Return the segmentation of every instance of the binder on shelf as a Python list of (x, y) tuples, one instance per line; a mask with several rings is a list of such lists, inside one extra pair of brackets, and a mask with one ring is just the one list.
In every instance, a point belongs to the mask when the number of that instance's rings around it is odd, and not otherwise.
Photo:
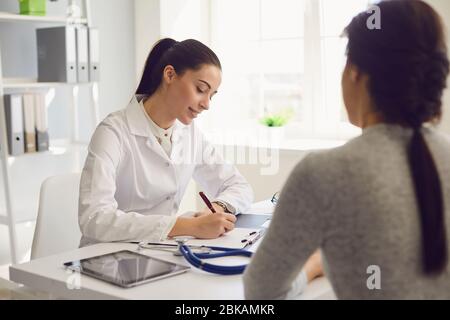
[(35, 117), (36, 139), (37, 149), (39, 152), (44, 151), (49, 151), (49, 144), (48, 123), (48, 119), (45, 101), (45, 94), (35, 94)]
[(99, 62), (99, 34), (98, 29), (94, 28), (88, 28), (88, 39), (89, 61), (89, 81), (93, 82), (98, 81), (100, 77), (99, 72), (99, 67), (100, 69)]
[(60, 26), (62, 27), (41, 28), (36, 30), (38, 57), (38, 82), (58, 82), (77, 83), (77, 67), (76, 62), (77, 58), (76, 45), (76, 36), (75, 27), (71, 26)]
[(77, 70), (78, 82), (82, 83), (85, 82), (89, 82), (88, 56), (88, 31), (86, 27), (82, 26), (78, 26), (76, 29), (77, 54)]
[(32, 94), (23, 94), (23, 110), (24, 128), (25, 148), (25, 152), (29, 153), (36, 152), (36, 144), (35, 121), (35, 96)]
[(17, 156), (24, 153), (24, 136), (23, 119), (22, 100), (22, 96), (17, 94), (12, 94), (10, 95), (4, 95), (4, 100), (6, 123), (9, 154), (13, 156)]

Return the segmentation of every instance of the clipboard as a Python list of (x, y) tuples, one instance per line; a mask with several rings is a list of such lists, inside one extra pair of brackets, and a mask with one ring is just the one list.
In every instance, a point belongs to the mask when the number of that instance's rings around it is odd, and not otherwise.
[(266, 227), (264, 226), (271, 220), (272, 216), (271, 214), (240, 214), (236, 216), (237, 220), (235, 223), (235, 227), (238, 228), (259, 228)]
[[(250, 247), (252, 245), (264, 234), (265, 230), (264, 228), (236, 228), (231, 231), (218, 238), (214, 239), (189, 239), (186, 244), (194, 246), (206, 246), (210, 247), (212, 246), (229, 248), (238, 249), (242, 249)], [(163, 241), (155, 243), (147, 243), (153, 245), (163, 245), (176, 246), (177, 242), (174, 240), (168, 239)]]

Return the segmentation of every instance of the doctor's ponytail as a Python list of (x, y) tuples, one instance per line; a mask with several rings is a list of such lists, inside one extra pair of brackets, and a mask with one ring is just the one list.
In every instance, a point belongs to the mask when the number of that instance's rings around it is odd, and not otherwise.
[(164, 68), (168, 65), (173, 66), (177, 74), (181, 75), (187, 70), (197, 70), (203, 65), (213, 65), (221, 69), (220, 61), (214, 52), (204, 44), (194, 39), (189, 39), (179, 42), (170, 38), (165, 38), (158, 41), (154, 46), (148, 56), (145, 65), (141, 80), (135, 94), (141, 94), (149, 96), (153, 94), (158, 88), (161, 83)]

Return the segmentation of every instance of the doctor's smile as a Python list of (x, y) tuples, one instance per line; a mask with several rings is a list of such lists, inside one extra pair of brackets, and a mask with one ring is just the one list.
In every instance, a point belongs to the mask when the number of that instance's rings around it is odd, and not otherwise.
[(190, 106), (189, 108), (190, 112), (191, 110), (192, 118), (196, 118), (198, 114), (199, 116), (200, 112), (196, 111), (194, 111)]

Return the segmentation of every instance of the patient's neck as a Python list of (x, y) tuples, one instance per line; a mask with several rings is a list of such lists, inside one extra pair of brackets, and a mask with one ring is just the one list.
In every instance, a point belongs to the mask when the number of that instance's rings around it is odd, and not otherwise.
[(361, 122), (361, 128), (363, 129), (382, 123), (386, 122), (385, 121), (384, 117), (378, 112), (371, 112), (373, 113), (369, 113), (364, 116)]

